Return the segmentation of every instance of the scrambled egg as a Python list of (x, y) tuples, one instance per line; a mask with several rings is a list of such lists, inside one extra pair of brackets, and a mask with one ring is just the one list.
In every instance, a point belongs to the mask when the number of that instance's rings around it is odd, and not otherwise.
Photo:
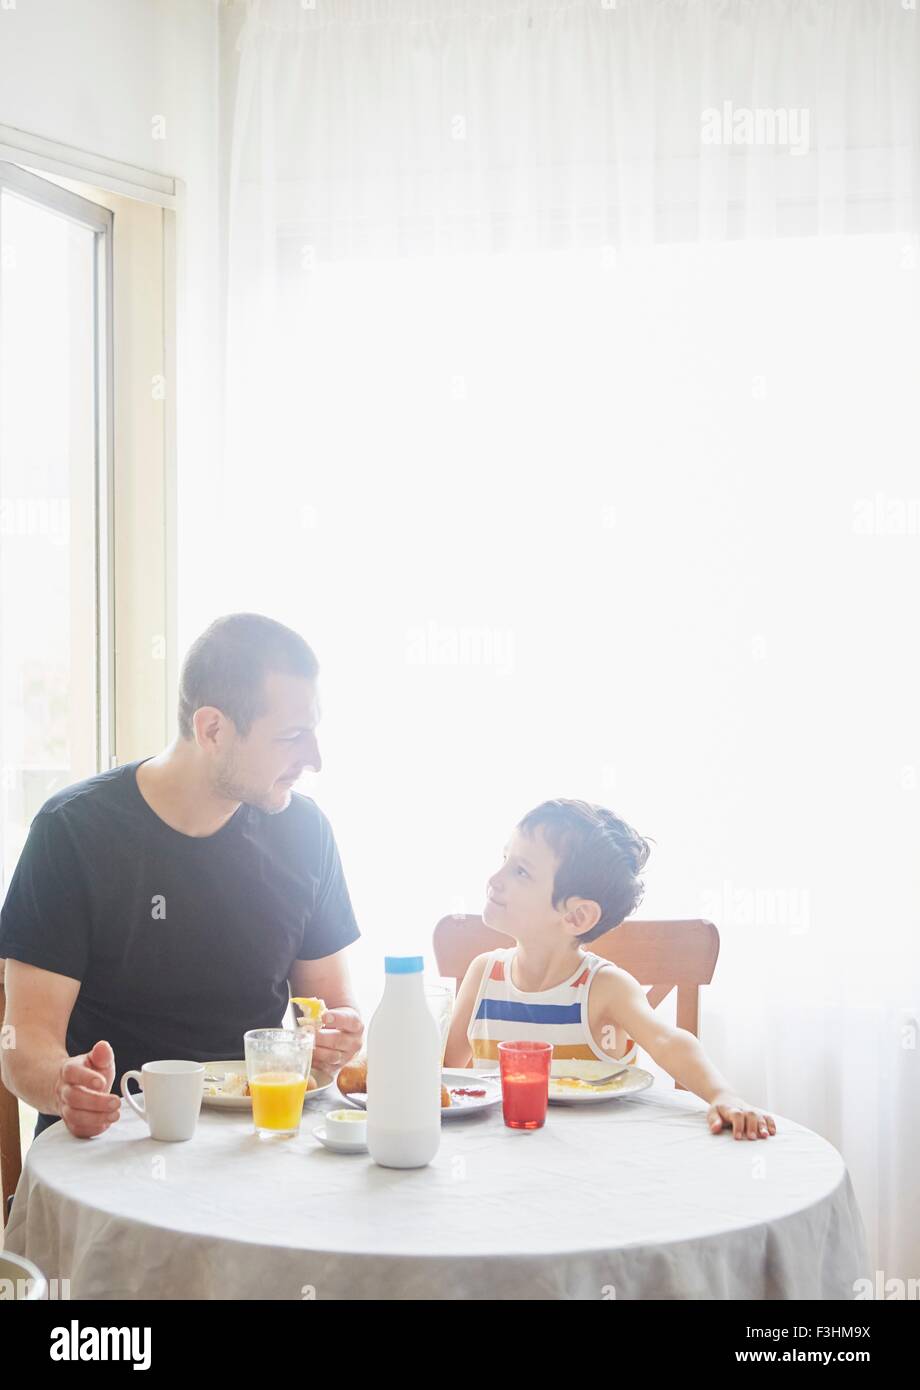
[(550, 1087), (555, 1088), (573, 1090), (580, 1090), (592, 1092), (601, 1092), (619, 1089), (623, 1082), (628, 1079), (628, 1074), (624, 1074), (602, 1084), (591, 1084), (582, 1078), (562, 1077), (550, 1077)]

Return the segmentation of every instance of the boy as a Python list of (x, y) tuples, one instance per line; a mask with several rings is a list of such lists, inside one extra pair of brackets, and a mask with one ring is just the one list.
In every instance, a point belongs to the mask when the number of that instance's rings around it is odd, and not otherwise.
[(658, 1019), (635, 977), (583, 947), (621, 923), (638, 905), (644, 889), (638, 875), (650, 854), (647, 842), (609, 810), (577, 800), (546, 801), (526, 815), (511, 835), (502, 866), (489, 880), (483, 921), (514, 939), (517, 946), (481, 954), (471, 962), (458, 993), (443, 1064), (449, 1068), (498, 1060), (497, 1043), (511, 1038), (553, 1042), (553, 1072), (589, 1076), (615, 1071), (617, 1063), (635, 1063), (637, 1043), (679, 1083), (708, 1102), (707, 1122), (713, 1134), (730, 1125), (735, 1138), (765, 1138), (777, 1132), (774, 1119), (739, 1097), (711, 1064), (695, 1035)]

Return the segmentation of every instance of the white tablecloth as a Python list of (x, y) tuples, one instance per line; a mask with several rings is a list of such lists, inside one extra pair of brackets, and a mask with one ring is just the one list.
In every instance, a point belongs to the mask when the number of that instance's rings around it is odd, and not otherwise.
[(288, 1140), (259, 1141), (247, 1115), (203, 1109), (194, 1140), (173, 1144), (151, 1141), (144, 1121), (125, 1105), (117, 1124), (93, 1140), (76, 1140), (60, 1122), (43, 1133), (31, 1146), (6, 1235), (6, 1247), (33, 1260), (48, 1278), (68, 1278), (74, 1299), (345, 1299), (853, 1299), (853, 1280), (870, 1275), (862, 1222), (844, 1161), (831, 1144), (791, 1121), (777, 1117), (777, 1136), (754, 1141), (709, 1133), (701, 1099), (656, 1086), (645, 1093), (591, 1107), (550, 1106), (543, 1130), (516, 1132), (504, 1127), (500, 1108), (443, 1123), (441, 1149), (430, 1167), (395, 1171), (376, 1166), (366, 1154), (341, 1156), (323, 1149), (310, 1133), (324, 1111), (341, 1103), (331, 1092), (306, 1105), (300, 1135)]

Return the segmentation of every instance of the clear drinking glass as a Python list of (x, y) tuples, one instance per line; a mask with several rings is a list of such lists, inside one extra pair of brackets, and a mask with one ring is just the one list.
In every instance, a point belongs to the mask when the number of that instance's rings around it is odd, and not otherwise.
[(298, 1134), (312, 1058), (314, 1038), (312, 1029), (256, 1029), (244, 1033), (244, 1047), (250, 1093), (252, 1098), (254, 1127), (261, 1138), (288, 1137)]
[(449, 985), (435, 984), (426, 982), (424, 986), (424, 993), (429, 1006), (439, 1024), (441, 1036), (441, 1064), (443, 1068), (454, 1004), (454, 994)]

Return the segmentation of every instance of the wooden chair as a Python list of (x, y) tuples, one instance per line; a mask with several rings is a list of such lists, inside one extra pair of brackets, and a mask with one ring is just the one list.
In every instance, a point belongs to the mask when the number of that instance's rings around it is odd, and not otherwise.
[[(699, 1037), (699, 986), (711, 982), (719, 952), (719, 932), (711, 922), (700, 919), (661, 921), (628, 920), (588, 945), (589, 949), (632, 974), (642, 986), (650, 986), (646, 998), (654, 1009), (676, 988), (676, 1025)], [(440, 975), (461, 982), (472, 959), (482, 952), (514, 945), (512, 938), (488, 927), (478, 915), (453, 915), (442, 918), (434, 928), (433, 947)], [(687, 1089), (676, 1082), (676, 1089)]]
[[(0, 1081), (0, 1225), (5, 1226), (8, 1220), (12, 1196), (15, 1192), (21, 1173), (21, 1140), (18, 1099)], [(4, 983), (5, 961), (0, 960), (0, 1027), (3, 1022), (6, 1007)]]

